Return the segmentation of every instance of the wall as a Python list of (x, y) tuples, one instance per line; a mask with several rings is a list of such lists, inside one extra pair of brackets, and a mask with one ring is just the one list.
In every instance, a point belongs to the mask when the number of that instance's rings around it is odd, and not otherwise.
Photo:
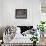
[(2, 0), (0, 0), (0, 27), (2, 24)]
[[(2, 23), (3, 26), (10, 25), (31, 25), (36, 26), (38, 23), (40, 19), (40, 0), (3, 0), (3, 12), (2, 10), (3, 14), (3, 18)], [(15, 16), (15, 9), (27, 9), (27, 19), (16, 19)]]

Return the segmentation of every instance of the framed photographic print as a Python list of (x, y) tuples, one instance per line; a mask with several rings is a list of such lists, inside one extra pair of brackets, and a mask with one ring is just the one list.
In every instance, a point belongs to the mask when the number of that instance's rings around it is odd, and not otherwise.
[(15, 17), (18, 19), (26, 19), (27, 17), (27, 9), (16, 9), (15, 12)]

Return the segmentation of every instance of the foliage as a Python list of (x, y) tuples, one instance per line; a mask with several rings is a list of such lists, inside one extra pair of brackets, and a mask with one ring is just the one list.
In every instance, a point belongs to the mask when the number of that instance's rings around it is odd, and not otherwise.
[(38, 40), (37, 36), (33, 36), (31, 40), (31, 41), (35, 42), (33, 41), (37, 42)]
[(40, 28), (40, 31), (44, 32), (44, 26), (45, 22), (41, 21), (40, 22), (39, 26), (38, 24), (37, 27), (38, 31)]

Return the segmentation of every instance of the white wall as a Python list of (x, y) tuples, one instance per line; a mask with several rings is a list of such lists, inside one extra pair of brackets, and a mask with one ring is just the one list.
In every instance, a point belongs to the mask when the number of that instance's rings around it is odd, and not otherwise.
[[(9, 25), (32, 25), (36, 26), (40, 19), (40, 0), (3, 0), (3, 12), (2, 10), (3, 14), (2, 17), (3, 15), (3, 20), (2, 23), (3, 21), (2, 25), (4, 26)], [(15, 16), (15, 9), (27, 9), (27, 19), (16, 19)]]
[(0, 27), (2, 23), (2, 0), (0, 0)]

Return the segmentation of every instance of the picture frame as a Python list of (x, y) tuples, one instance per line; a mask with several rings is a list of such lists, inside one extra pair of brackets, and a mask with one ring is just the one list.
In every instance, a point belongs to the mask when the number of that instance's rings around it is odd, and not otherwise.
[(15, 12), (15, 18), (18, 19), (26, 19), (27, 17), (27, 9), (16, 9)]

